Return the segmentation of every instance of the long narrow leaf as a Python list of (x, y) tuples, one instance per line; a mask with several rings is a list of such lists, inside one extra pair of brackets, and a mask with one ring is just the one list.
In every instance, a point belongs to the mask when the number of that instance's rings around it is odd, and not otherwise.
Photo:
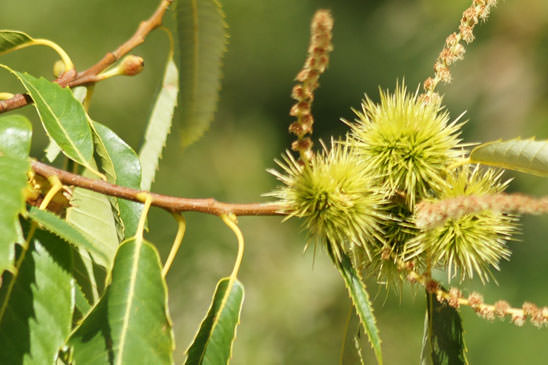
[(29, 35), (25, 33), (20, 31), (10, 30), (0, 30), (0, 54), (3, 54), (12, 51), (25, 44), (34, 41)]
[[(97, 122), (93, 122), (96, 142), (96, 149), (106, 173), (108, 180), (112, 183), (122, 186), (139, 189), (141, 182), (141, 168), (139, 158), (130, 146), (125, 143), (120, 137), (107, 127), (102, 124)], [(135, 234), (139, 218), (142, 211), (142, 204), (122, 199), (116, 199), (117, 204), (124, 227), (124, 237), (127, 238), (131, 237)]]
[(28, 214), (29, 218), (38, 223), (44, 228), (66, 241), (74, 245), (75, 247), (82, 248), (92, 253), (94, 257), (98, 258), (97, 262), (107, 263), (110, 258), (102, 250), (98, 250), (94, 244), (87, 235), (77, 229), (69, 223), (50, 212), (32, 207)]
[(453, 365), (468, 364), (466, 357), (466, 349), (463, 337), (463, 330), (461, 318), (457, 310), (446, 303), (441, 303), (437, 300), (436, 296), (430, 293), (426, 293), (427, 305), (427, 309), (421, 355), (421, 365)]
[[(49, 211), (31, 207), (28, 213), (28, 218), (32, 221), (38, 224), (41, 230), (38, 231), (37, 236), (44, 237), (45, 242), (53, 242), (57, 246), (69, 245), (71, 266), (65, 269), (71, 273), (76, 282), (75, 291), (77, 308), (83, 313), (87, 313), (91, 303), (95, 301), (97, 289), (94, 278), (89, 272), (81, 255), (81, 250), (94, 251), (95, 249), (90, 240), (81, 232), (64, 220)], [(56, 238), (49, 238), (50, 234), (56, 235)], [(96, 255), (101, 255), (101, 252), (96, 252)]]
[[(71, 207), (67, 209), (66, 220), (81, 231), (85, 233), (92, 241), (94, 248), (90, 253), (94, 261), (108, 269), (111, 266), (113, 258), (119, 243), (115, 224), (115, 220), (109, 200), (106, 196), (92, 191), (80, 188), (75, 188), (72, 195), (71, 203)], [(83, 175), (89, 177), (90, 173), (86, 170)], [(95, 254), (98, 251), (102, 253), (99, 255)]]
[(167, 310), (167, 288), (161, 272), (161, 265), (159, 256), (154, 246), (147, 242), (139, 243), (133, 239), (121, 244), (117, 252), (112, 272), (112, 281), (101, 301), (71, 336), (69, 344), (74, 348), (75, 365), (100, 363), (98, 359), (111, 359), (114, 365), (128, 364), (172, 364), (173, 340), (170, 320)]
[(17, 77), (34, 101), (34, 105), (39, 115), (45, 129), (50, 137), (54, 139), (65, 155), (80, 164), (87, 167), (91, 167), (93, 151), (93, 143), (91, 131), (87, 115), (84, 110), (82, 105), (79, 101), (75, 99), (71, 91), (67, 88), (62, 88), (57, 84), (49, 81), (43, 78), (36, 78), (26, 73), (21, 73), (11, 69), (6, 66), (0, 65), (12, 73)]
[(180, 58), (180, 95), (179, 104), (181, 109), (182, 141), (184, 146), (191, 144), (201, 137), (208, 128), (213, 118), (218, 98), (218, 93), (220, 88), (222, 57), (226, 49), (226, 25), (222, 8), (217, 0), (179, 0), (177, 4), (177, 23)]
[(496, 141), (483, 144), (474, 148), (470, 154), (470, 158), (471, 162), (509, 169), (540, 176), (548, 176), (548, 141), (536, 141), (532, 139), (523, 140), (517, 139), (506, 141)]
[(19, 237), (20, 227), (17, 217), (25, 210), (24, 202), (25, 197), (23, 191), (27, 183), (27, 172), (31, 166), (27, 158), (30, 148), (32, 129), (31, 124), (25, 117), (17, 115), (0, 116), (0, 275), (5, 270), (13, 270), (14, 244)]
[(372, 305), (365, 287), (365, 284), (356, 270), (352, 265), (349, 257), (343, 254), (341, 262), (339, 262), (335, 259), (334, 261), (344, 281), (349, 294), (364, 329), (369, 339), (369, 341), (374, 351), (378, 363), (381, 364), (383, 363), (381, 348), (381, 341), (373, 312)]
[(139, 158), (142, 168), (142, 177), (140, 189), (144, 190), (150, 190), (167, 137), (170, 131), (175, 108), (177, 104), (178, 87), (178, 71), (171, 54), (167, 63), (161, 91), (158, 96), (147, 126), (144, 143), (139, 153)]
[(54, 364), (58, 352), (62, 347), (70, 332), (74, 305), (73, 294), (73, 284), (70, 273), (66, 269), (70, 264), (69, 247), (53, 235), (41, 235), (37, 233), (31, 244), (18, 273), (12, 280), (16, 280), (5, 308), (0, 326), (0, 364)]
[(16, 158), (0, 154), (0, 274), (5, 270), (13, 271), (13, 262), (15, 253), (15, 249), (14, 245), (20, 236), (18, 233), (20, 230), (18, 219), (18, 215), (25, 211), (25, 203), (24, 190), (27, 184), (27, 173), (31, 167), (28, 159), (24, 159)]
[(210, 309), (202, 322), (200, 327), (192, 344), (187, 351), (186, 365), (215, 365), (228, 364), (231, 356), (232, 345), (236, 335), (236, 328), (239, 322), (241, 310), (244, 298), (244, 289), (242, 284), (236, 279), (231, 289), (227, 288), (230, 282), (230, 278), (223, 278), (219, 282), (215, 291)]

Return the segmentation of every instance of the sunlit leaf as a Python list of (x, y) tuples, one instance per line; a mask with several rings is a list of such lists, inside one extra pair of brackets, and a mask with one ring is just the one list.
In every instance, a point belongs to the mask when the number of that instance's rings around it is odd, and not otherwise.
[(66, 270), (71, 266), (69, 246), (53, 235), (43, 234), (37, 231), (21, 266), (16, 276), (12, 277), (13, 287), (0, 313), (1, 317), (0, 330), (0, 364), (53, 364), (57, 354), (64, 344), (71, 330), (72, 316), (74, 306), (73, 291), (73, 283), (70, 273)]
[(523, 140), (519, 139), (515, 139), (507, 141), (496, 141), (483, 144), (474, 148), (470, 154), (470, 162), (477, 163), (514, 170), (530, 174), (542, 176), (548, 176), (548, 141), (536, 141), (532, 139)]
[(373, 311), (372, 305), (365, 287), (365, 284), (347, 256), (343, 254), (340, 262), (335, 259), (334, 261), (344, 281), (349, 294), (366, 334), (373, 349), (379, 364), (383, 363), (381, 348), (381, 341)]
[(14, 244), (20, 236), (18, 233), (20, 230), (18, 219), (18, 215), (25, 211), (25, 203), (24, 190), (27, 184), (27, 173), (31, 167), (28, 159), (16, 158), (0, 154), (0, 274), (5, 270), (13, 271), (13, 263), (15, 251)]
[[(94, 128), (97, 154), (100, 156), (102, 166), (110, 182), (121, 186), (139, 189), (141, 181), (141, 168), (139, 158), (130, 146), (125, 143), (120, 137), (107, 127), (102, 124), (97, 122), (93, 122)], [(127, 238), (131, 237), (135, 234), (138, 222), (142, 209), (142, 204), (122, 199), (116, 199), (120, 214), (124, 227), (124, 237)]]
[(0, 30), (0, 54), (3, 54), (12, 51), (25, 44), (34, 41), (29, 35), (25, 33), (20, 31), (10, 30)]
[(105, 359), (112, 358), (115, 365), (128, 364), (172, 364), (173, 340), (167, 305), (167, 288), (161, 272), (161, 265), (159, 256), (154, 246), (147, 242), (139, 243), (133, 239), (121, 244), (117, 252), (113, 267), (111, 283), (101, 301), (86, 318), (70, 338), (69, 343), (74, 349), (75, 365), (101, 363)]
[[(49, 137), (49, 143), (45, 150), (45, 157), (50, 163), (54, 161), (58, 156), (62, 152), (61, 149), (53, 139)], [(72, 92), (75, 98), (81, 103), (83, 102), (87, 94), (87, 88), (83, 86), (73, 87)]]
[(178, 70), (171, 56), (168, 60), (161, 90), (157, 98), (146, 129), (144, 143), (140, 151), (139, 156), (142, 168), (141, 190), (150, 190), (166, 140), (171, 128), (174, 110), (177, 104), (178, 87)]
[(21, 115), (8, 115), (0, 117), (0, 153), (14, 157), (25, 158), (29, 155), (32, 133), (32, 126), (29, 120), (25, 117)]
[(179, 68), (180, 72), (179, 87), (180, 92), (179, 103), (181, 112), (182, 134), (182, 141), (184, 146), (191, 144), (201, 137), (208, 128), (213, 118), (218, 98), (218, 93), (220, 89), (222, 57), (226, 49), (226, 25), (222, 8), (217, 0), (178, 0), (177, 5), (177, 13), (178, 45), (180, 63)]
[(98, 250), (87, 235), (83, 233), (72, 225), (49, 211), (39, 209), (32, 207), (29, 212), (29, 218), (38, 223), (45, 229), (77, 247), (82, 248), (92, 253), (93, 256), (100, 259), (98, 261), (105, 263), (109, 261), (109, 257), (101, 250)]
[(25, 118), (18, 115), (9, 115), (0, 117), (0, 275), (5, 270), (13, 270), (15, 250), (14, 244), (20, 237), (21, 230), (17, 216), (25, 211), (25, 201), (24, 190), (27, 184), (27, 173), (31, 167), (27, 158), (30, 147), (32, 132), (31, 123)]
[(93, 143), (91, 131), (87, 115), (81, 103), (75, 99), (69, 88), (61, 88), (58, 84), (49, 81), (43, 78), (36, 78), (26, 73), (22, 73), (12, 70), (6, 66), (0, 65), (10, 71), (17, 77), (34, 101), (34, 105), (39, 115), (45, 129), (50, 137), (54, 139), (65, 155), (80, 164), (87, 167), (91, 167), (93, 151)]
[(466, 349), (463, 337), (463, 330), (461, 318), (457, 310), (446, 303), (440, 303), (434, 294), (427, 293), (427, 309), (421, 355), (421, 365), (453, 365), (468, 364), (466, 357)]
[[(116, 229), (115, 220), (109, 200), (105, 195), (89, 190), (78, 187), (74, 189), (70, 203), (71, 207), (67, 209), (66, 220), (85, 234), (92, 242), (95, 250), (90, 253), (94, 261), (108, 269), (111, 265), (115, 253), (119, 243)], [(91, 173), (85, 170), (83, 176), (90, 177)], [(100, 256), (95, 252), (101, 252)]]
[(242, 284), (237, 279), (229, 290), (228, 286), (231, 279), (228, 278), (222, 278), (217, 285), (210, 308), (200, 327), (192, 344), (187, 351), (187, 358), (185, 364), (190, 365), (200, 365), (204, 364), (213, 365), (228, 364), (231, 356), (233, 342), (236, 336), (236, 328), (239, 323), (240, 315), (244, 297), (244, 289)]

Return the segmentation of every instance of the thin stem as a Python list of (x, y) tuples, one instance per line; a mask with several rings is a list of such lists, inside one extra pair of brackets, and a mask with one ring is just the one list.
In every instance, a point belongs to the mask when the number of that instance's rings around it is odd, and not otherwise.
[(54, 197), (63, 187), (63, 186), (58, 177), (54, 175), (54, 176), (47, 177), (51, 185), (51, 187), (46, 195), (43, 200), (39, 207), (39, 209), (46, 209), (49, 204)]
[(29, 45), (43, 45), (51, 48), (57, 52), (64, 64), (65, 68), (65, 72), (74, 69), (74, 65), (71, 59), (68, 55), (64, 49), (54, 42), (50, 40), (46, 39), (33, 39), (32, 43), (29, 43)]
[(138, 224), (136, 232), (136, 236), (138, 241), (142, 241), (143, 239), (144, 230), (148, 213), (152, 202), (152, 198), (150, 193), (145, 192), (141, 192), (137, 195), (137, 199), (142, 202), (144, 202), (144, 206)]
[(343, 365), (344, 363), (344, 359), (345, 349), (349, 331), (350, 331), (350, 324), (354, 308), (352, 303), (350, 301), (349, 305), (350, 304), (344, 327), (344, 330), (343, 337), (341, 345), (340, 354), (339, 365)]
[[(75, 71), (63, 73), (55, 82), (64, 87), (68, 86), (73, 87), (81, 85), (90, 84), (100, 81), (97, 77), (97, 75), (136, 47), (144, 42), (149, 33), (160, 26), (164, 15), (173, 0), (161, 0), (158, 7), (150, 18), (141, 22), (136, 31), (128, 40), (118, 47), (115, 51), (107, 53), (100, 61), (86, 70), (77, 74)], [(22, 94), (17, 94), (6, 100), (0, 100), (0, 113), (16, 109), (32, 103), (32, 99), (28, 95)], [(65, 69), (68, 70), (73, 70), (74, 66)], [(64, 59), (65, 65), (67, 64)]]
[(185, 233), (186, 227), (186, 222), (183, 216), (177, 213), (173, 213), (174, 218), (176, 219), (178, 224), (178, 228), (176, 236), (173, 243), (169, 254), (165, 264), (163, 268), (162, 273), (163, 277), (165, 277), (170, 269), (181, 245)]
[(63, 184), (76, 186), (101, 193), (107, 195), (134, 201), (141, 202), (140, 194), (145, 193), (150, 194), (151, 200), (151, 205), (165, 209), (172, 212), (195, 211), (220, 216), (226, 214), (233, 214), (237, 216), (246, 215), (285, 215), (286, 206), (275, 203), (268, 203), (262, 204), (258, 203), (240, 204), (224, 203), (211, 198), (205, 199), (198, 199), (182, 198), (146, 192), (140, 190), (114, 185), (102, 180), (91, 179), (56, 168), (38, 161), (32, 161), (32, 168), (36, 173), (47, 178), (51, 176), (56, 175)]
[(234, 266), (233, 270), (230, 276), (230, 281), (227, 287), (231, 288), (233, 283), (236, 278), (243, 258), (244, 248), (244, 240), (243, 235), (241, 231), (236, 223), (236, 217), (232, 214), (226, 215), (228, 214), (224, 214), (220, 217), (226, 225), (233, 231), (236, 236), (238, 243), (238, 252), (236, 260)]
[(173, 0), (162, 0), (158, 7), (150, 18), (140, 23), (135, 33), (128, 40), (118, 47), (115, 51), (107, 53), (100, 61), (88, 69), (79, 74), (78, 78), (84, 79), (88, 76), (95, 76), (104, 70), (139, 45), (143, 43), (149, 33), (153, 30), (161, 26), (164, 15)]

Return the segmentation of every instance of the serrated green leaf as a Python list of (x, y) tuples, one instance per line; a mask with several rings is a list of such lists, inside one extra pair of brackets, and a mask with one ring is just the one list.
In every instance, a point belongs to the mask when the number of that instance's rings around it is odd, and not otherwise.
[[(53, 139), (49, 137), (49, 143), (44, 152), (46, 158), (50, 163), (54, 161), (58, 156), (62, 152), (61, 149)], [(87, 94), (87, 88), (83, 86), (73, 87), (72, 92), (75, 98), (82, 104)]]
[(223, 278), (218, 282), (211, 305), (206, 316), (202, 322), (200, 327), (193, 342), (187, 351), (186, 365), (215, 365), (228, 364), (231, 356), (232, 349), (232, 345), (236, 336), (236, 328), (239, 323), (240, 315), (244, 297), (244, 287), (237, 279), (229, 289), (230, 278)]
[(87, 235), (66, 221), (60, 218), (54, 214), (48, 211), (39, 209), (32, 207), (28, 213), (29, 218), (39, 224), (44, 228), (67, 242), (72, 244), (76, 247), (84, 249), (91, 253), (98, 263), (108, 263), (110, 259), (102, 250), (98, 250)]
[(344, 281), (349, 294), (355, 309), (358, 314), (362, 325), (369, 339), (369, 341), (374, 351), (378, 364), (382, 364), (383, 362), (381, 347), (381, 341), (373, 312), (372, 305), (365, 287), (365, 284), (356, 270), (353, 266), (348, 256), (342, 254), (341, 261), (334, 259), (335, 264)]
[(27, 184), (27, 173), (30, 168), (30, 163), (28, 159), (23, 159), (0, 154), (0, 275), (5, 270), (12, 271), (15, 252), (14, 244), (20, 236), (18, 233), (20, 230), (18, 216), (25, 211), (25, 203), (24, 190)]
[[(85, 234), (92, 242), (94, 246), (94, 252), (89, 252), (94, 261), (103, 266), (108, 270), (111, 266), (113, 258), (119, 243), (116, 229), (115, 220), (109, 200), (105, 195), (78, 187), (74, 189), (70, 203), (71, 207), (67, 209), (66, 220)], [(91, 173), (85, 169), (83, 176), (90, 177)], [(101, 252), (101, 255), (94, 255), (97, 251)]]
[(27, 173), (31, 167), (27, 158), (30, 148), (32, 129), (30, 122), (24, 117), (19, 115), (7, 115), (0, 118), (0, 276), (4, 270), (13, 270), (15, 250), (14, 244), (20, 237), (21, 230), (17, 216), (25, 211), (25, 201), (24, 190), (27, 184)]
[(446, 303), (441, 303), (437, 300), (436, 295), (427, 292), (426, 298), (427, 302), (427, 309), (421, 355), (421, 365), (455, 365), (468, 364), (466, 357), (466, 349), (463, 336), (463, 330), (461, 318), (457, 310)]
[[(138, 157), (131, 147), (125, 143), (122, 139), (111, 130), (102, 124), (97, 122), (93, 122), (97, 153), (101, 160), (102, 166), (107, 176), (108, 181), (121, 186), (139, 189), (141, 181), (141, 165)], [(143, 205), (139, 203), (123, 199), (116, 199), (117, 204), (124, 227), (124, 237), (127, 238), (134, 236), (137, 228), (139, 218), (141, 214)]]
[(178, 0), (177, 5), (177, 19), (178, 41), (180, 78), (179, 82), (182, 131), (182, 144), (186, 146), (196, 141), (209, 127), (214, 115), (220, 89), (222, 58), (226, 48), (226, 24), (221, 6), (217, 0)]
[(58, 353), (70, 332), (74, 307), (73, 292), (73, 283), (70, 273), (65, 270), (70, 264), (70, 256), (69, 247), (53, 235), (41, 235), (38, 230), (31, 242), (18, 274), (11, 279), (18, 280), (14, 284), (1, 319), (0, 330), (0, 364), (53, 364)]
[(32, 133), (32, 126), (29, 120), (25, 117), (21, 115), (8, 115), (0, 117), (0, 153), (14, 157), (25, 158), (29, 155)]
[(548, 176), (548, 141), (536, 141), (532, 139), (523, 140), (519, 139), (512, 139), (514, 140), (489, 142), (474, 148), (470, 154), (470, 162), (477, 163), (514, 170), (530, 174), (541, 176)]
[(30, 164), (27, 158), (30, 148), (32, 129), (30, 122), (24, 117), (19, 115), (7, 115), (0, 118), (0, 275), (5, 270), (13, 271), (13, 265), (15, 250), (14, 244), (20, 237), (21, 230), (17, 216), (25, 211), (25, 203), (24, 191), (27, 181), (27, 173), (30, 168)]
[[(66, 268), (71, 274), (75, 280), (77, 285), (75, 286), (76, 304), (77, 308), (84, 314), (89, 310), (90, 306), (97, 298), (98, 289), (95, 280), (95, 276), (92, 270), (88, 269), (84, 260), (89, 257), (87, 253), (83, 259), (81, 252), (94, 252), (96, 256), (101, 256), (103, 252), (96, 252), (94, 245), (88, 237), (70, 224), (56, 215), (48, 211), (39, 209), (32, 206), (28, 213), (28, 218), (38, 224), (40, 228), (61, 239), (68, 244), (70, 244), (71, 258), (71, 266)], [(63, 243), (56, 239), (48, 239), (48, 241), (53, 241)], [(45, 231), (40, 231), (42, 236), (46, 235)]]
[(20, 31), (10, 30), (0, 30), (0, 54), (8, 53), (9, 52), (15, 50), (19, 47), (34, 40), (26, 33)]
[(154, 180), (155, 173), (168, 135), (170, 131), (175, 108), (177, 104), (178, 87), (178, 71), (171, 54), (168, 60), (161, 90), (157, 98), (151, 115), (148, 124), (145, 135), (144, 143), (139, 153), (139, 158), (142, 168), (142, 177), (140, 189), (149, 191)]
[(71, 336), (69, 343), (74, 349), (75, 365), (100, 363), (98, 359), (112, 359), (112, 364), (172, 364), (173, 339), (167, 304), (167, 288), (162, 274), (159, 256), (154, 246), (147, 242), (140, 243), (133, 239), (121, 244), (117, 252), (112, 272), (112, 280), (103, 298)]
[(81, 103), (75, 99), (69, 88), (61, 88), (58, 84), (49, 81), (43, 78), (36, 78), (26, 73), (21, 73), (13, 70), (4, 65), (0, 65), (12, 73), (18, 78), (33, 100), (33, 104), (39, 115), (43, 125), (49, 136), (54, 139), (65, 155), (80, 164), (89, 168), (91, 167), (93, 154), (93, 143), (91, 131), (87, 115)]

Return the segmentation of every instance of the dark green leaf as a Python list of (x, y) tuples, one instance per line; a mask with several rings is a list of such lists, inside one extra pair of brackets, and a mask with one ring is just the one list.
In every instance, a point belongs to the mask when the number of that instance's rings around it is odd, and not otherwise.
[(190, 365), (215, 365), (228, 364), (231, 356), (232, 347), (236, 334), (236, 327), (239, 323), (240, 315), (244, 297), (244, 289), (242, 284), (237, 279), (229, 289), (230, 278), (223, 278), (219, 282), (215, 291), (210, 309), (202, 322), (199, 330), (192, 344), (187, 351), (187, 358), (185, 364)]
[(21, 115), (8, 115), (0, 117), (0, 153), (14, 157), (25, 158), (29, 155), (32, 133), (32, 126), (29, 120), (25, 117)]
[(110, 347), (112, 342), (109, 325), (107, 319), (107, 303), (104, 297), (88, 314), (81, 323), (71, 335), (67, 344), (73, 348), (73, 365), (81, 365), (112, 364), (112, 351)]
[(180, 92), (179, 103), (181, 108), (182, 140), (184, 146), (191, 144), (201, 137), (208, 128), (213, 118), (218, 98), (218, 93), (220, 88), (222, 57), (226, 49), (226, 24), (224, 20), (224, 14), (218, 0), (178, 0), (177, 5), (178, 47), (180, 54), (179, 59), (181, 60), (179, 66), (180, 73), (179, 88)]
[(383, 364), (381, 348), (381, 341), (373, 312), (372, 305), (365, 287), (365, 284), (356, 270), (353, 266), (348, 256), (343, 253), (341, 262), (334, 259), (335, 264), (344, 280), (347, 289), (356, 311), (359, 317), (366, 334), (367, 334), (371, 345), (373, 349), (379, 364)]
[(0, 54), (6, 53), (12, 51), (25, 44), (33, 41), (33, 39), (27, 34), (23, 32), (11, 30), (0, 30)]
[(488, 142), (474, 148), (470, 154), (470, 158), (471, 162), (509, 169), (540, 176), (548, 176), (548, 141), (536, 141), (533, 139), (522, 140), (518, 139), (513, 140)]
[(14, 243), (18, 240), (20, 229), (18, 215), (25, 211), (25, 201), (24, 190), (27, 184), (27, 173), (30, 168), (30, 163), (28, 159), (22, 159), (0, 154), (0, 275), (5, 270), (13, 271), (13, 264), (15, 252)]
[[(102, 124), (97, 122), (93, 122), (96, 140), (96, 149), (109, 182), (122, 186), (139, 189), (141, 182), (141, 168), (139, 159), (133, 149), (111, 130)], [(117, 203), (122, 221), (124, 226), (124, 238), (132, 237), (135, 233), (142, 210), (142, 204), (122, 199), (117, 199)]]
[(38, 79), (26, 73), (22, 73), (12, 70), (6, 66), (0, 65), (10, 71), (18, 78), (34, 101), (33, 103), (48, 134), (58, 145), (62, 150), (66, 156), (72, 159), (78, 163), (89, 168), (91, 164), (93, 153), (93, 143), (91, 131), (87, 115), (81, 103), (75, 99), (69, 88), (61, 88), (58, 84), (49, 81), (43, 78)]
[(158, 96), (148, 123), (144, 143), (139, 154), (139, 158), (141, 163), (143, 174), (142, 172), (141, 190), (150, 190), (161, 155), (164, 146), (171, 127), (174, 110), (177, 104), (178, 87), (178, 71), (171, 55), (167, 62), (162, 88)]
[(173, 340), (170, 320), (167, 310), (167, 288), (161, 272), (161, 263), (156, 249), (148, 242), (140, 243), (133, 239), (120, 244), (113, 266), (111, 283), (101, 301), (85, 319), (70, 338), (69, 343), (74, 349), (75, 365), (96, 364), (110, 357), (115, 365), (127, 364), (172, 364)]
[(427, 292), (427, 311), (425, 319), (425, 324), (423, 341), (421, 355), (421, 365), (455, 365), (468, 364), (465, 354), (466, 350), (463, 335), (463, 330), (461, 318), (457, 310), (446, 303), (441, 303), (437, 300), (436, 295)]
[(64, 344), (66, 339), (70, 332), (74, 305), (73, 294), (73, 282), (70, 274), (66, 269), (71, 266), (69, 245), (64, 244), (60, 239), (52, 235), (41, 235), (37, 232), (31, 244), (17, 275), (12, 278), (13, 288), (1, 312), (0, 337), (0, 363), (13, 365), (24, 364), (53, 364), (57, 354)]

